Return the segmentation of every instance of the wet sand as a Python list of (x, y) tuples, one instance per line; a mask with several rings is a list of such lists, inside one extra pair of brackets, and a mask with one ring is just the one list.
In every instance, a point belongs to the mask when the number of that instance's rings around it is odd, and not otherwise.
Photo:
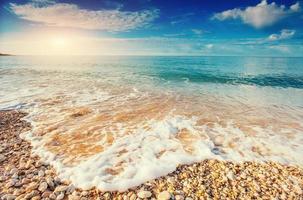
[(76, 188), (70, 182), (62, 181), (57, 177), (54, 169), (46, 163), (39, 161), (39, 158), (31, 153), (31, 148), (30, 144), (19, 137), (20, 133), (31, 129), (31, 125), (21, 119), (27, 114), (20, 111), (0, 111), (0, 198), (4, 200), (23, 199), (32, 199), (36, 200), (43, 199), (83, 199), (121, 199), (125, 200), (146, 199), (159, 199), (163, 200), (168, 199), (184, 200), (199, 199), (303, 199), (303, 169), (298, 167), (282, 165), (274, 162), (263, 163), (249, 162), (237, 163), (214, 160), (205, 160), (199, 163), (179, 166), (175, 171), (163, 177), (145, 183), (137, 187), (124, 192), (106, 192), (93, 189), (86, 191)]

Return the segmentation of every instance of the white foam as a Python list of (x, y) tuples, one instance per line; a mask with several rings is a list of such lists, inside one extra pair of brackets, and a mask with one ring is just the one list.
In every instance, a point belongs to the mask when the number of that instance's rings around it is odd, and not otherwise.
[[(88, 189), (95, 186), (100, 189), (105, 190), (118, 190), (122, 191), (148, 181), (167, 174), (175, 170), (179, 164), (187, 164), (200, 161), (206, 159), (217, 159), (238, 161), (275, 161), (287, 164), (298, 164), (303, 167), (303, 160), (299, 153), (303, 151), (302, 146), (294, 147), (291, 143), (295, 144), (303, 141), (302, 136), (288, 142), (283, 137), (267, 132), (270, 130), (258, 130), (260, 134), (265, 134), (260, 137), (248, 137), (239, 129), (234, 127), (232, 123), (225, 127), (218, 125), (212, 128), (205, 126), (199, 127), (195, 127), (195, 120), (186, 118), (181, 116), (170, 116), (164, 120), (151, 122), (152, 129), (148, 131), (138, 129), (134, 134), (119, 138), (114, 144), (103, 151), (85, 160), (74, 166), (66, 166), (54, 155), (44, 149), (41, 141), (37, 140), (30, 134), (25, 134), (27, 139), (31, 140), (35, 148), (34, 152), (38, 154), (44, 159), (54, 166), (62, 179), (71, 180), (75, 186), (85, 189)], [(199, 134), (206, 134), (211, 137), (197, 140), (192, 144), (194, 151), (192, 154), (185, 151), (180, 141), (176, 139), (176, 135), (181, 129), (186, 129)], [(224, 153), (214, 151), (215, 145), (210, 138), (214, 135), (220, 135), (225, 137), (224, 143), (228, 143), (236, 138), (240, 139), (236, 142), (236, 148), (227, 148)], [(254, 146), (259, 146), (267, 148), (271, 150), (270, 155), (261, 156), (250, 150)], [(115, 169), (117, 165), (122, 162), (123, 171), (117, 175), (112, 175), (107, 172), (108, 169)], [(125, 150), (128, 152), (119, 156), (121, 150)], [(164, 151), (166, 152), (159, 157), (157, 155)], [(241, 151), (243, 155), (239, 153)]]

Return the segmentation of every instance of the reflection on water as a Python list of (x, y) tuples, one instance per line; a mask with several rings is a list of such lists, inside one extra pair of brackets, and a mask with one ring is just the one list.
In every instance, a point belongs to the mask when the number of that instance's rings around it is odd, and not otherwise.
[(78, 187), (89, 188), (94, 186), (107, 190), (123, 190), (149, 180), (173, 171), (177, 165), (213, 158), (237, 161), (250, 160), (265, 161), (269, 160), (289, 164), (303, 166), (302, 154), (303, 150), (303, 80), (302, 59), (294, 58), (248, 58), (226, 57), (63, 57), (58, 59), (47, 57), (9, 57), (0, 61), (0, 108), (21, 108), (29, 112), (27, 119), (33, 124), (33, 130), (23, 136), (32, 142), (36, 153), (55, 166), (61, 177), (73, 181)]

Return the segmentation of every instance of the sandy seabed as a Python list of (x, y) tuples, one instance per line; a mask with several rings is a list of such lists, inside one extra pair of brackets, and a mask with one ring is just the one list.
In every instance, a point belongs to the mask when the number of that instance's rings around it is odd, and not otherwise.
[(83, 190), (74, 187), (72, 183), (60, 180), (56, 175), (55, 170), (49, 165), (43, 162), (36, 156), (31, 153), (31, 147), (29, 143), (19, 137), (20, 133), (31, 129), (31, 125), (22, 119), (27, 113), (15, 110), (8, 111), (0, 111), (0, 198), (4, 200), (25, 199), (31, 199), (35, 200), (44, 199), (54, 199), (58, 200), (63, 199), (77, 200), (94, 199), (119, 199), (124, 200), (147, 199), (158, 199), (163, 200), (174, 199), (178, 200), (209, 199), (303, 199), (303, 168), (284, 165), (278, 163), (270, 162), (265, 163), (247, 162), (238, 163), (214, 160), (206, 160), (189, 165), (184, 165), (180, 166), (173, 172), (163, 177), (145, 183), (141, 185), (123, 192), (108, 192), (95, 189), (87, 190)]

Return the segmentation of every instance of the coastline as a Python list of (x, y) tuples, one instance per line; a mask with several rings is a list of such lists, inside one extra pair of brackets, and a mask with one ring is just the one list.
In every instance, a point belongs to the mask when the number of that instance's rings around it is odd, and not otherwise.
[(9, 111), (0, 111), (0, 199), (58, 199), (69, 199), (74, 200), (79, 199), (83, 200), (88, 199), (128, 199), (132, 200), (148, 198), (185, 200), (198, 199), (270, 199), (274, 198), (285, 199), (303, 199), (303, 169), (298, 167), (288, 166), (272, 162), (264, 163), (249, 162), (237, 163), (214, 160), (206, 160), (195, 164), (179, 166), (175, 171), (165, 176), (143, 184), (137, 187), (124, 192), (104, 192), (94, 189), (86, 191), (76, 188), (70, 183), (62, 181), (57, 177), (54, 169), (49, 165), (40, 161), (38, 157), (31, 154), (31, 148), (30, 144), (19, 137), (19, 134), (30, 129), (30, 124), (21, 119), (27, 114), (20, 111), (13, 110)]

